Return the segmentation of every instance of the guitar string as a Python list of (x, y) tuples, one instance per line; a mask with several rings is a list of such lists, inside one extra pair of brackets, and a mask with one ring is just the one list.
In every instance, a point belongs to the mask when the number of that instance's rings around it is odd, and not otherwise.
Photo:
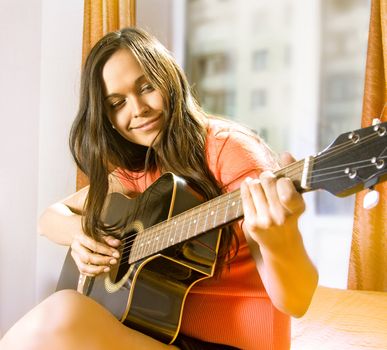
[[(195, 235), (200, 234), (200, 228), (203, 228), (203, 218), (208, 218), (208, 213), (210, 212), (212, 201), (209, 201), (202, 204), (200, 208), (200, 212), (196, 214), (195, 208), (192, 208), (182, 213), (155, 225), (141, 232), (141, 239), (144, 241), (148, 241), (152, 237), (156, 236), (161, 233), (167, 231), (172, 234), (172, 228), (175, 228), (175, 236), (177, 233), (176, 227), (181, 227), (182, 230), (186, 225), (188, 229), (190, 226), (195, 227)], [(218, 218), (220, 213), (227, 211), (226, 206), (220, 209), (222, 210), (218, 210)], [(235, 196), (235, 200), (239, 200), (235, 193), (230, 193), (229, 195), (230, 199)], [(172, 240), (173, 241), (178, 243), (181, 241), (176, 241), (176, 236)], [(202, 216), (203, 212), (207, 212), (207, 215)], [(172, 241), (169, 236), (167, 242)], [(162, 238), (162, 243), (164, 243), (165, 237)], [(179, 221), (184, 221), (182, 226)], [(136, 234), (130, 236), (130, 238), (136, 235)], [(222, 202), (219, 200), (218, 198), (218, 202)], [(149, 235), (149, 238), (145, 237)], [(188, 234), (190, 232), (187, 230)], [(126, 243), (134, 242), (132, 241)], [(187, 235), (187, 239), (189, 238)]]
[[(215, 219), (211, 221), (212, 225), (207, 226), (202, 222), (203, 218), (208, 218), (208, 213), (203, 213), (207, 210), (203, 210), (194, 215), (197, 224), (193, 223), (191, 218), (185, 214), (184, 220), (174, 217), (173, 220), (177, 225), (171, 225), (167, 222), (173, 219), (167, 220), (164, 225), (158, 228), (154, 226), (136, 234), (130, 235), (127, 237), (122, 254), (128, 253), (132, 248), (136, 238), (139, 240), (137, 248), (150, 253), (156, 248), (156, 251), (164, 249), (173, 244), (177, 244), (186, 239), (193, 237), (222, 225), (222, 222)], [(217, 211), (217, 216), (221, 218), (226, 211), (226, 208), (222, 208)], [(328, 180), (336, 180), (339, 178), (348, 177), (345, 175), (328, 178)], [(235, 213), (235, 218), (239, 218), (239, 215)], [(185, 235), (181, 232), (188, 232)], [(240, 197), (236, 199), (239, 201)]]
[(338, 152), (347, 151), (348, 148), (350, 148), (362, 145), (363, 143), (367, 142), (375, 138), (377, 141), (381, 136), (377, 133), (373, 133), (363, 138), (358, 142), (354, 143), (354, 142), (350, 140), (345, 143), (338, 145), (337, 146), (332, 148), (332, 150), (328, 150), (331, 152), (322, 152), (315, 157), (316, 163), (320, 162), (319, 161), (321, 157), (324, 161), (337, 154)]
[[(212, 205), (215, 200), (221, 202), (220, 197), (226, 196), (222, 195), (212, 200), (206, 202), (201, 205), (199, 214), (194, 211), (198, 211), (197, 208), (192, 208), (184, 212), (164, 221), (157, 224), (141, 232), (141, 239), (144, 241), (150, 240), (145, 236), (149, 236), (151, 237), (159, 233), (169, 231), (167, 232), (171, 232), (171, 227), (176, 227), (180, 225), (173, 223), (179, 221), (179, 220), (184, 222), (182, 229), (185, 225), (189, 227), (192, 225), (196, 226), (195, 235), (202, 233), (198, 229), (203, 218), (208, 218), (208, 214)], [(231, 192), (225, 195), (230, 197), (228, 201), (232, 200), (236, 201), (240, 200), (240, 196), (237, 196), (237, 192)], [(132, 238), (138, 234), (134, 234), (127, 238)], [(222, 210), (226, 211), (227, 207), (223, 207)], [(202, 215), (204, 211), (208, 213), (206, 215)], [(135, 240), (133, 240), (125, 243), (131, 243)], [(192, 220), (194, 217), (195, 219), (192, 223)], [(189, 221), (187, 224), (187, 219)], [(174, 239), (175, 242), (177, 241)], [(180, 219), (183, 218), (183, 220)], [(170, 239), (167, 240), (170, 241)]]
[[(330, 158), (337, 155), (338, 153), (342, 153), (353, 147), (346, 147), (349, 146), (359, 146), (366, 142), (369, 142), (368, 138), (378, 138), (381, 136), (372, 134), (364, 138), (362, 142), (358, 142), (355, 144), (351, 141), (347, 142), (343, 148), (341, 144), (336, 147), (334, 147), (332, 151), (326, 152), (319, 154), (315, 157), (313, 161), (313, 166), (321, 162), (319, 161), (325, 161)], [(297, 174), (304, 165), (303, 161), (298, 162), (294, 163), (289, 166), (279, 170), (279, 171), (274, 174), (279, 174), (283, 173), (287, 176), (292, 177), (292, 175)], [(312, 170), (311, 178), (319, 176), (323, 176), (326, 174), (316, 175), (318, 173), (324, 172), (328, 169), (340, 168), (340, 169), (348, 167), (350, 165), (355, 165), (361, 162), (369, 162), (370, 159), (363, 161), (337, 165), (338, 166), (329, 167), (317, 170)], [(380, 159), (385, 157), (379, 157)], [(340, 172), (341, 170), (336, 171)], [(293, 173), (291, 172), (293, 169)]]
[[(334, 147), (330, 150), (318, 154), (314, 157), (313, 162), (313, 166), (332, 157), (337, 155), (339, 153), (347, 152), (347, 150), (355, 146), (359, 146), (366, 142), (370, 142), (369, 138), (375, 138), (377, 139), (381, 136), (376, 136), (373, 134), (365, 138), (361, 141), (355, 144), (351, 141), (347, 142), (343, 145), (338, 145)], [(304, 166), (304, 160), (302, 160), (297, 162), (293, 163), (286, 167), (279, 170), (274, 174), (279, 174), (283, 173), (287, 176), (291, 177), (296, 174), (298, 174)], [(366, 160), (337, 165), (316, 170), (312, 170), (313, 174), (310, 176), (321, 176), (325, 174), (315, 175), (315, 174), (326, 171), (331, 169), (340, 168), (340, 169), (348, 167), (350, 165), (354, 165), (358, 164), (362, 162), (369, 162), (370, 159)], [(338, 170), (338, 172), (342, 170)]]
[[(141, 239), (149, 242), (149, 239), (162, 232), (167, 232), (176, 225), (175, 222), (179, 220), (179, 216), (184, 216), (184, 220), (187, 221), (187, 213), (189, 210), (174, 217), (157, 224), (141, 232)], [(372, 134), (367, 137), (362, 138), (360, 142), (354, 143), (350, 140), (343, 144), (335, 146), (330, 150), (324, 153), (317, 155), (314, 160), (314, 164), (318, 163), (320, 158), (325, 158), (322, 160), (327, 160), (327, 156), (331, 157), (336, 154), (347, 150), (348, 146), (357, 146), (369, 140), (366, 139), (373, 137), (377, 138), (381, 137), (377, 134)], [(288, 167), (282, 169), (278, 172), (285, 172), (285, 176), (291, 176), (290, 171), (293, 171), (293, 175), (303, 168), (305, 164), (294, 164), (294, 163)], [(138, 232), (137, 234), (129, 235), (122, 240), (125, 241), (126, 248), (124, 248), (123, 253), (125, 253), (133, 247), (128, 245), (135, 241), (136, 237), (138, 237)], [(319, 172), (326, 171), (326, 169), (343, 168), (349, 165), (367, 162), (367, 160), (365, 161), (355, 162), (322, 169), (313, 172)], [(327, 181), (347, 176), (348, 175), (343, 175), (316, 181), (313, 183)], [(208, 212), (204, 216), (208, 215), (209, 208), (202, 210), (193, 216), (198, 217), (197, 222), (201, 219), (200, 215), (203, 214), (203, 210)], [(315, 177), (329, 175), (336, 172), (329, 172), (331, 173), (316, 175), (312, 175), (311, 178)], [(238, 190), (230, 193), (233, 195), (239, 195)], [(206, 207), (210, 206), (213, 202), (208, 200)], [(133, 237), (135, 238), (132, 241), (127, 241)], [(184, 229), (184, 222), (180, 229)], [(157, 226), (162, 226), (157, 231)], [(368, 166), (375, 166), (373, 163)], [(188, 228), (191, 224), (191, 220), (188, 225)], [(219, 196), (213, 200), (218, 198), (224, 196)], [(341, 169), (340, 171), (335, 171), (342, 173)], [(175, 242), (175, 238), (171, 241)], [(188, 215), (188, 219), (192, 219), (190, 218)]]
[[(362, 141), (354, 144), (354, 142), (350, 140), (346, 143), (333, 147), (332, 151), (322, 153), (321, 156), (317, 155), (314, 159), (314, 164), (318, 163), (320, 157), (324, 156), (324, 160), (333, 156), (340, 151), (345, 149), (347, 145), (353, 146), (354, 145), (359, 145), (365, 142), (368, 137), (364, 137), (366, 138), (362, 138)], [(296, 171), (296, 175), (299, 171), (301, 167), (301, 170), (304, 166), (303, 162), (296, 162), (295, 166), (290, 166), (281, 170), (281, 171), (277, 172), (278, 174), (281, 172), (285, 172), (285, 176), (289, 176), (290, 177), (295, 174), (290, 174), (290, 170)], [(348, 167), (348, 165), (357, 164), (366, 161), (357, 162), (349, 163), (345, 165), (338, 165), (340, 166), (326, 168), (315, 171), (316, 174), (319, 170), (321, 172), (325, 171), (329, 169)], [(344, 174), (344, 175), (328, 178), (318, 181), (315, 180), (314, 183), (324, 181), (328, 181), (339, 178), (345, 177), (348, 175)], [(158, 223), (160, 224), (152, 227), (142, 232), (142, 237), (147, 235), (147, 231), (152, 235), (151, 228), (154, 231), (155, 226), (161, 226), (162, 223)], [(326, 173), (319, 175), (311, 175), (311, 178), (315, 178), (319, 176), (324, 176), (339, 172), (341, 173), (341, 171), (337, 171), (335, 172)], [(167, 231), (169, 225), (163, 225), (168, 227), (163, 228), (161, 227), (160, 232)], [(123, 240), (129, 239), (133, 236), (137, 236), (137, 234), (133, 235), (130, 235)], [(239, 191), (234, 191), (234, 194), (239, 196)], [(175, 223), (178, 218), (174, 217), (172, 221)], [(196, 215), (200, 217), (200, 212)], [(209, 207), (207, 210), (207, 214), (208, 216)], [(169, 218), (166, 222), (171, 221)], [(360, 166), (356, 169), (362, 168)], [(380, 134), (375, 137), (381, 136)], [(374, 166), (372, 164), (368, 166)], [(130, 241), (125, 243), (131, 243)], [(373, 136), (374, 134), (368, 135)], [(368, 167), (367, 166), (367, 165), (362, 167)], [(289, 172), (286, 171), (289, 170)]]
[[(363, 160), (363, 161), (347, 163), (332, 167), (329, 167), (317, 170), (313, 170), (313, 174), (311, 174), (311, 177), (314, 178), (328, 174), (330, 175), (331, 174), (335, 172), (331, 172), (317, 175), (316, 174), (316, 173), (325, 171), (328, 169), (330, 170), (336, 168), (340, 168), (341, 170), (336, 171), (336, 173), (342, 171), (342, 168), (346, 168), (350, 165), (354, 165), (359, 164), (365, 162), (369, 163), (369, 160)], [(289, 166), (279, 170), (277, 173), (284, 172), (286, 176), (292, 177), (292, 175), (300, 173), (300, 168), (301, 170), (304, 166), (303, 161), (299, 161), (299, 162), (294, 163)], [(319, 158), (323, 157), (321, 156), (316, 156), (315, 160), (313, 164), (315, 164), (319, 163)], [(329, 154), (329, 152), (323, 154), (324, 156), (324, 161), (326, 158), (326, 154)], [(354, 144), (351, 141), (350, 144)], [(320, 182), (324, 180), (320, 180), (319, 182)]]
[[(194, 236), (206, 231), (207, 229), (203, 230), (206, 226), (201, 225), (201, 229), (197, 230), (203, 218), (208, 218), (209, 208), (211, 208), (211, 203), (206, 202), (206, 207), (203, 207), (199, 212), (192, 215), (187, 215), (187, 211), (181, 214), (145, 230), (141, 232), (141, 236), (139, 239), (143, 241), (143, 251), (153, 239), (162, 240), (162, 246), (166, 249), (163, 245), (165, 238), (160, 238), (162, 232), (168, 233), (169, 236), (166, 242), (172, 242), (175, 244), (179, 243), (183, 240), (176, 240), (177, 227), (181, 233), (186, 227), (188, 232), (192, 225), (196, 226)], [(222, 207), (217, 211), (217, 217), (223, 217), (224, 212), (228, 209), (222, 206), (224, 201), (218, 200), (218, 204)], [(240, 197), (238, 191), (232, 192), (227, 201), (236, 200), (240, 201)], [(345, 177), (348, 175), (343, 175), (339, 176), (334, 176), (323, 180), (325, 181), (334, 180)], [(129, 246), (134, 240), (126, 242), (126, 249), (124, 248), (123, 254), (128, 252), (132, 246)], [(218, 221), (214, 218), (211, 229), (221, 225), (222, 221)], [(172, 228), (175, 231), (173, 239), (170, 239)], [(194, 216), (196, 220), (196, 224), (191, 221)], [(159, 242), (153, 243), (153, 245), (159, 246)], [(135, 234), (127, 237), (129, 239), (135, 236)], [(158, 228), (159, 224), (164, 224), (163, 226)], [(235, 217), (239, 217), (238, 213)], [(178, 237), (182, 238), (181, 234)], [(186, 239), (190, 238), (187, 235)]]
[[(176, 216), (172, 218), (153, 226), (141, 232), (141, 239), (143, 239), (143, 241), (148, 241), (149, 244), (149, 239), (150, 239), (155, 236), (155, 233), (157, 234), (164, 231), (164, 232), (168, 232), (171, 227), (172, 226), (173, 228), (175, 224), (178, 219), (180, 219)], [(342, 176), (330, 178), (318, 181), (314, 181), (316, 182), (327, 181), (347, 176), (348, 175), (342, 175)], [(124, 239), (126, 241), (131, 238), (135, 236), (135, 238), (139, 235), (133, 234), (135, 235), (130, 235)], [(203, 210), (197, 214), (193, 214), (198, 217), (198, 222), (200, 219), (200, 215), (206, 210)], [(162, 223), (164, 227), (160, 227), (160, 229), (155, 232), (154, 232), (157, 227), (155, 226), (161, 226)], [(354, 145), (353, 142), (349, 140), (348, 144), (353, 145)], [(184, 216), (185, 216), (184, 220), (186, 221), (186, 215), (187, 217), (186, 212), (179, 215), (185, 214)], [(133, 242), (135, 240), (130, 241), (126, 242), (127, 245)], [(325, 158), (327, 152), (323, 154), (324, 156), (324, 160), (327, 159)], [(360, 161), (362, 162), (356, 162), (350, 164), (353, 164), (360, 163), (365, 161)], [(182, 230), (184, 227), (184, 222), (181, 228)], [(237, 190), (235, 194), (239, 195), (238, 191)], [(343, 165), (339, 165), (341, 166), (336, 166), (343, 168)], [(360, 144), (360, 142), (358, 142), (355, 146)], [(320, 175), (316, 175), (319, 176), (324, 176), (324, 174)], [(208, 215), (208, 207), (207, 210), (207, 214), (204, 216)], [(175, 242), (175, 239), (171, 240), (171, 241)], [(320, 159), (320, 156), (315, 157)], [(301, 168), (299, 165), (297, 169)], [(296, 169), (294, 166), (292, 170)], [(207, 204), (213, 204), (208, 202), (207, 202)], [(372, 163), (370, 166), (374, 166)], [(326, 169), (322, 169), (323, 172)], [(174, 223), (172, 225), (171, 223), (172, 221)], [(126, 247), (129, 249), (132, 247)], [(176, 234), (176, 229), (175, 231), (175, 236)], [(149, 238), (145, 236), (150, 236)], [(168, 222), (171, 224), (168, 225)], [(329, 168), (333, 168), (335, 167), (331, 167)], [(189, 226), (191, 225), (189, 222)], [(125, 254), (125, 250), (124, 248), (124, 252)]]
[[(141, 233), (141, 239), (144, 243), (143, 242), (144, 247), (139, 247), (143, 250), (149, 249), (145, 243), (150, 243), (155, 237), (155, 235), (157, 239), (161, 236), (163, 232), (171, 236), (171, 225), (165, 225), (159, 229), (154, 226), (142, 232)], [(182, 241), (184, 239), (176, 240), (176, 234), (179, 234), (177, 229), (179, 226), (179, 231), (182, 232), (186, 227), (188, 231), (191, 225), (192, 227), (192, 215), (190, 216), (185, 215), (181, 221), (178, 217), (174, 217), (172, 221), (177, 223), (174, 229), (174, 238), (170, 240), (168, 238), (167, 242), (171, 241), (176, 244)], [(209, 210), (204, 207), (198, 214), (193, 216), (197, 221), (196, 227), (195, 231), (194, 236), (206, 231), (206, 225), (202, 225), (202, 227), (198, 230), (199, 225), (203, 217), (203, 213), (207, 219)], [(213, 229), (221, 225), (222, 221), (216, 220), (216, 217), (213, 221)], [(227, 208), (222, 208), (218, 213), (217, 217), (221, 217)], [(159, 248), (159, 242), (153, 242), (153, 248)], [(230, 201), (235, 197), (237, 193), (233, 193), (230, 197)], [(127, 248), (132, 248), (128, 245), (134, 241), (128, 241), (127, 244)], [(130, 252), (126, 249), (124, 249), (123, 254)], [(161, 238), (162, 242), (164, 243), (165, 238)], [(144, 233), (149, 236), (150, 237), (144, 237)], [(337, 176), (330, 179), (337, 179)], [(239, 201), (240, 197), (235, 199)], [(187, 235), (186, 240), (190, 237)], [(240, 215), (236, 214), (235, 216), (237, 217)], [(166, 249), (163, 244), (161, 246)], [(182, 238), (181, 234), (178, 237)], [(157, 251), (162, 249), (156, 249)], [(344, 175), (339, 177), (346, 176)]]
[[(323, 160), (325, 161), (326, 160), (333, 156), (337, 155), (337, 153), (342, 153), (343, 151), (347, 151), (348, 149), (353, 147), (362, 145), (363, 143), (371, 141), (368, 139), (379, 139), (380, 136), (376, 133), (372, 134), (367, 136), (361, 139), (360, 140), (359, 142), (355, 143), (353, 141), (349, 140), (339, 145), (333, 147), (325, 152), (323, 151), (317, 154), (314, 158), (313, 163), (316, 164)], [(291, 168), (294, 163), (293, 163), (289, 166), (282, 169), (280, 170)], [(322, 169), (319, 171), (323, 171), (326, 169)]]
[[(356, 170), (372, 167), (376, 167), (376, 164), (371, 163), (372, 157), (371, 159), (355, 162), (345, 164), (341, 165), (340, 166), (342, 169), (325, 173), (316, 175), (311, 175), (311, 179), (314, 179), (313, 183), (315, 184), (327, 181), (329, 181), (334, 178), (329, 178), (329, 177), (318, 180), (314, 180), (320, 177), (327, 176), (338, 173), (342, 173), (342, 170), (343, 169), (348, 169), (348, 165), (357, 165)], [(377, 159), (387, 159), (387, 156), (382, 156), (384, 157), (380, 157)], [(340, 178), (340, 177), (347, 176), (348, 178), (348, 174), (343, 175), (335, 178)], [(362, 164), (360, 163), (367, 163), (364, 165), (359, 165), (357, 164)], [(323, 169), (326, 170), (330, 168), (328, 168)], [(330, 167), (333, 168), (335, 167)]]

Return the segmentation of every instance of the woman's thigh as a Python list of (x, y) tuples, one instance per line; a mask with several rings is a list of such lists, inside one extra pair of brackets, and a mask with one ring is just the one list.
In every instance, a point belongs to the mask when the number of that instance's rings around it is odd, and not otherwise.
[(153, 349), (157, 350), (178, 349), (173, 346), (164, 344), (150, 337), (123, 325), (111, 314), (107, 310), (91, 299), (74, 291), (64, 290), (54, 294), (34, 308), (13, 326), (0, 342), (1, 350), (37, 349), (42, 350), (62, 349), (103, 350), (107, 349), (124, 350), (134, 349), (143, 350)]

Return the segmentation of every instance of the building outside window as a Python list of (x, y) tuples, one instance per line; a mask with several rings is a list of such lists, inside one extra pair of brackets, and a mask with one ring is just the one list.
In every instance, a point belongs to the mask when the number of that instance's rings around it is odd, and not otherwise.
[[(263, 137), (276, 152), (291, 151), (298, 159), (314, 154), (328, 146), (339, 134), (360, 127), (365, 64), (370, 8), (370, 0), (273, 0), (269, 2), (262, 0), (229, 1), (207, 0), (187, 0), (186, 13), (186, 58), (185, 69), (190, 81), (207, 112), (223, 115), (247, 125)], [(318, 192), (304, 196), (309, 207), (304, 219), (303, 234), (315, 261), (320, 268), (320, 275), (324, 284), (326, 265), (332, 268), (339, 262), (332, 258), (333, 246), (345, 245), (345, 253), (338, 253), (348, 259), (353, 216), (354, 196), (340, 200), (325, 192)], [(337, 280), (328, 282), (334, 286), (345, 287), (346, 264), (342, 263), (343, 270)]]

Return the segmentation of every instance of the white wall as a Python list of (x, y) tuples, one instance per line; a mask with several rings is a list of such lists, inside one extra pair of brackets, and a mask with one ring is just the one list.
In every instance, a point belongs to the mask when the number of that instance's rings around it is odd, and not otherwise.
[(0, 142), (1, 161), (0, 170), (0, 280), (0, 330), (2, 331), (17, 317), (33, 304), (35, 296), (35, 275), (36, 243), (35, 230), (36, 222), (38, 173), (37, 169), (38, 159), (39, 105), (40, 45), (41, 0), (31, 0), (28, 6), (28, 11), (21, 11), (21, 5), (11, 0), (3, 0), (0, 4), (0, 100), (1, 135)]
[[(77, 109), (80, 77), (82, 46), (83, 16), (83, 1), (75, 0), (62, 1), (58, 0), (43, 0), (42, 13), (40, 96), (39, 158), (38, 205), (38, 213), (42, 212), (44, 208), (75, 191), (75, 167), (69, 151), (68, 140), (69, 131)], [(37, 300), (40, 300), (50, 294), (55, 288), (63, 259), (67, 249), (54, 244), (43, 237), (39, 237), (37, 244)]]
[(0, 0), (0, 108), (1, 128), (0, 149), (1, 155), (0, 180), (0, 336), (22, 315), (54, 287), (64, 251), (47, 242), (44, 238), (38, 238), (36, 232), (37, 215), (41, 212), (42, 208), (75, 190), (74, 167), (69, 155), (67, 138), (69, 127), (75, 113), (81, 56), (82, 23), (83, 1), (75, 0), (62, 1), (58, 0)]

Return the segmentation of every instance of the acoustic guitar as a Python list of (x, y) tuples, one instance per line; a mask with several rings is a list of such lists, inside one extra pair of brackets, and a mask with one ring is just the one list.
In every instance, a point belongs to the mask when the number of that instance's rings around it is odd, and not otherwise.
[[(172, 343), (179, 331), (185, 299), (192, 286), (199, 281), (213, 276), (222, 228), (242, 218), (243, 212), (239, 190), (224, 194), (207, 202), (202, 203), (199, 196), (180, 178), (171, 173), (166, 173), (138, 197), (131, 199), (119, 193), (111, 193), (107, 199), (107, 204), (103, 212), (103, 220), (106, 224), (120, 228), (122, 242), (119, 261), (109, 272), (95, 277), (86, 277), (80, 274), (69, 252), (64, 263), (58, 284), (57, 289), (75, 289), (91, 297), (106, 308), (127, 326), (149, 335), (165, 343)], [(321, 189), (341, 197), (347, 196), (366, 188), (372, 189), (374, 185), (387, 179), (387, 122), (373, 126), (342, 134), (324, 151), (296, 162), (276, 172), (276, 177), (290, 177), (299, 192), (306, 192)]]

